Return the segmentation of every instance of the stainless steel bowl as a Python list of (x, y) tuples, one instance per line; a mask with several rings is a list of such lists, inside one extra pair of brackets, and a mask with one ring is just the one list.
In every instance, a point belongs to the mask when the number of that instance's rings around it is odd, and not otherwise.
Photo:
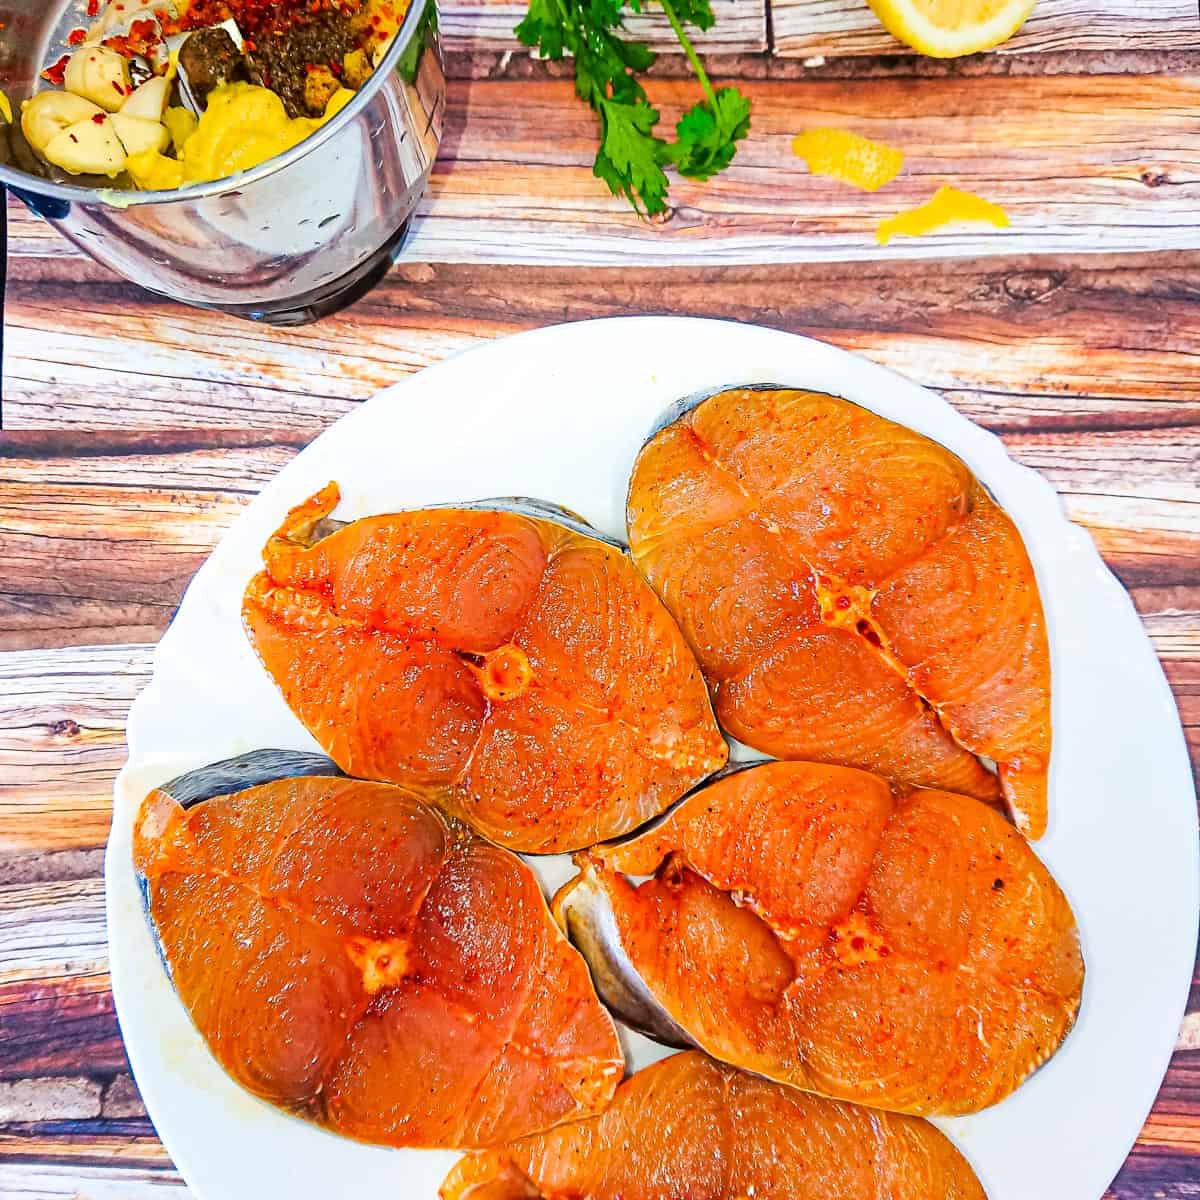
[[(0, 166), (0, 181), (93, 258), (131, 280), (172, 299), (275, 324), (301, 324), (331, 312), (363, 294), (386, 272), (428, 179), (440, 140), (445, 97), (435, 0), (414, 0), (385, 60), (344, 111), (289, 152), (232, 178), (172, 191), (138, 192), (45, 179), (21, 166), (35, 166), (14, 133), (8, 163)], [(0, 83), (12, 103), (17, 121), (20, 102), (38, 90), (40, 70), (66, 50), (69, 30), (87, 23), (80, 0), (0, 0)]]

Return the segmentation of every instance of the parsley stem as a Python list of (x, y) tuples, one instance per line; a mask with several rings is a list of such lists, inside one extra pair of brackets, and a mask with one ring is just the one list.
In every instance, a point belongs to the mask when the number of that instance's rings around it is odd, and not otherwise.
[(662, 7), (687, 57), (696, 76), (699, 80), (710, 104), (715, 108), (716, 100), (714, 90), (702, 63), (675, 12), (671, 0), (658, 0)]

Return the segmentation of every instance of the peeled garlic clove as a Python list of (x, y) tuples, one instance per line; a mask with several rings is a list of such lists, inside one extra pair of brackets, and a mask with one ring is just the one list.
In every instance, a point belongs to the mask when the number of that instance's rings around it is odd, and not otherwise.
[(128, 62), (122, 55), (105, 46), (85, 46), (71, 55), (65, 68), (64, 83), (67, 91), (92, 101), (108, 112), (118, 111), (130, 95), (131, 87)]
[(113, 115), (110, 119), (118, 137), (129, 155), (151, 152), (163, 152), (171, 142), (169, 132), (161, 122), (130, 115), (122, 112)]
[(68, 127), (102, 113), (101, 109), (90, 101), (69, 92), (51, 91), (41, 91), (22, 105), (21, 126), (26, 139), (35, 152), (43, 154), (50, 141)]
[(120, 106), (120, 114), (135, 118), (143, 118), (157, 122), (161, 121), (167, 102), (170, 84), (166, 76), (154, 76), (138, 87)]
[(73, 174), (102, 174), (113, 178), (124, 169), (127, 155), (110, 118), (102, 113), (100, 121), (94, 117), (76, 123), (58, 133), (49, 143), (43, 152), (44, 157), (50, 162)]

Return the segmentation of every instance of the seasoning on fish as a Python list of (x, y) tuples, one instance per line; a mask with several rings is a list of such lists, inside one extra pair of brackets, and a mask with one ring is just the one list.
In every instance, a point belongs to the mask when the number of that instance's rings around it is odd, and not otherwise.
[[(556, 915), (589, 961), (602, 998), (619, 1015), (668, 1044), (694, 1045), (723, 1061), (817, 1094), (914, 1115), (951, 1115), (977, 1111), (1003, 1099), (1056, 1052), (1077, 1016), (1084, 968), (1074, 918), (1062, 891), (1019, 833), (994, 810), (969, 797), (927, 789), (898, 794), (880, 777), (849, 768), (807, 763), (772, 763), (734, 773), (696, 792), (644, 833), (579, 856), (583, 870), (555, 899)], [(650, 876), (636, 888), (626, 876)]]
[[(712, 686), (718, 720), (736, 738), (775, 757), (833, 762), (873, 770), (913, 786), (943, 788), (991, 801), (1000, 791), (1021, 831), (1036, 839), (1046, 829), (1050, 723), (1050, 669), (1045, 623), (1034, 572), (1018, 530), (959, 459), (931, 440), (842, 399), (809, 391), (734, 388), (702, 402), (651, 438), (636, 461), (629, 494), (629, 538), (635, 561), (680, 623)], [(977, 754), (997, 763), (999, 779), (980, 763)]]
[[(353, 1139), (402, 1146), (473, 1148), (492, 1146), (602, 1111), (624, 1071), (615, 1028), (597, 999), (584, 964), (554, 925), (532, 872), (517, 857), (474, 836), (466, 828), (396, 786), (317, 776), (280, 778), (225, 795), (238, 760), (188, 775), (147, 796), (136, 822), (134, 855), (150, 922), (176, 990), (217, 1061), (239, 1084), (268, 1101)], [(217, 793), (202, 784), (207, 773), (215, 776)]]
[(674, 623), (625, 555), (607, 543), (545, 516), (493, 509), (429, 509), (360, 519), (323, 536), (339, 493), (333, 484), (291, 512), (264, 549), (265, 569), (249, 585), (242, 609), (250, 640), (294, 712), (338, 765), (354, 776), (401, 783), (463, 819), (491, 840), (523, 852), (548, 853), (583, 847), (637, 827), (722, 765), (727, 756), (698, 666)]
[(605, 1113), (459, 1161), (440, 1189), (442, 1200), (660, 1200), (670, 1197), (702, 1200), (985, 1200), (985, 1193), (968, 1163), (944, 1135), (926, 1122), (909, 1117), (879, 1113), (807, 1095), (713, 1062), (697, 1052), (677, 1054), (641, 1070), (622, 1084)]

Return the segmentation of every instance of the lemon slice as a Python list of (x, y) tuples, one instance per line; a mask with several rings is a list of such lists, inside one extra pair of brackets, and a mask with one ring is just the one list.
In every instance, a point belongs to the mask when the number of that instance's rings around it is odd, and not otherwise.
[(990, 49), (1008, 40), (1021, 26), (1034, 8), (1036, 0), (869, 0), (870, 5), (887, 30), (897, 38), (925, 55), (942, 58), (956, 57)]
[(793, 138), (792, 151), (805, 160), (811, 173), (835, 179), (872, 192), (892, 181), (901, 171), (905, 157), (900, 150), (850, 131), (832, 128), (812, 128)]

